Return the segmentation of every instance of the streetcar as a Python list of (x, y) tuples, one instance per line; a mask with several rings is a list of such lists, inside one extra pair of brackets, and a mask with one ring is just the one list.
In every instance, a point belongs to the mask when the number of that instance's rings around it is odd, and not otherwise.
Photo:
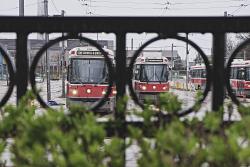
[(169, 91), (170, 86), (169, 83), (169, 62), (167, 58), (153, 53), (148, 53), (146, 54), (144, 53), (137, 58), (134, 66), (133, 85), (135, 91), (138, 97), (139, 101), (143, 103), (146, 99), (156, 105), (160, 104), (159, 103), (159, 94), (162, 93)]
[[(105, 62), (104, 57), (100, 51), (96, 48), (91, 46), (84, 46), (82, 47), (77, 47), (70, 50), (67, 62), (67, 82), (66, 87), (67, 85), (66, 104), (67, 106), (74, 105), (82, 105), (88, 107), (90, 107), (97, 103), (100, 99), (101, 100), (106, 93), (108, 86), (108, 71), (107, 66)], [(114, 87), (112, 87), (112, 92), (107, 101), (98, 111), (112, 112), (114, 110), (116, 91)], [(108, 53), (108, 55), (113, 63), (114, 55), (112, 51), (104, 48), (104, 51)]]
[(193, 66), (190, 67), (190, 81), (189, 81), (191, 85), (191, 87), (195, 89), (196, 90), (204, 90), (206, 85), (206, 69), (205, 64), (201, 63), (203, 64), (197, 64)]
[(233, 92), (236, 96), (245, 97), (249, 97), (250, 95), (250, 60), (235, 59), (232, 63), (231, 67), (230, 80), (230, 84), (232, 88)]

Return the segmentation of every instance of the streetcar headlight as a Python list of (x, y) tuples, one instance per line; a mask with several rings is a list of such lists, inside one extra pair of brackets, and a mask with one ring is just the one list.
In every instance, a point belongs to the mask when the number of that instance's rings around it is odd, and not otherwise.
[(72, 93), (73, 95), (77, 95), (78, 94), (78, 90), (74, 89), (73, 88)]
[(105, 95), (106, 93), (107, 92), (103, 90), (102, 93), (102, 95)]
[(112, 91), (113, 94), (117, 94), (117, 91), (115, 90)]
[(87, 89), (86, 92), (90, 94), (91, 93), (91, 89)]
[(153, 86), (154, 91), (156, 88), (156, 86)]
[(146, 86), (142, 86), (142, 90), (146, 90)]
[(166, 90), (166, 87), (164, 85), (163, 90)]

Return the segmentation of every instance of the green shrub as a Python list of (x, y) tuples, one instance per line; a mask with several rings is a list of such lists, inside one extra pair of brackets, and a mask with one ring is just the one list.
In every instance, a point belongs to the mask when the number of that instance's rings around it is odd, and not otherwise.
[[(125, 149), (133, 143), (136, 143), (140, 148), (139, 153), (140, 155), (137, 161), (138, 166), (145, 167), (159, 167), (172, 166), (174, 167), (199, 166), (220, 167), (250, 166), (250, 131), (248, 127), (250, 123), (250, 108), (241, 106), (239, 110), (242, 116), (242, 120), (237, 122), (230, 123), (226, 123), (222, 120), (224, 112), (223, 109), (215, 112), (207, 112), (202, 121), (196, 118), (180, 120), (175, 114), (181, 109), (181, 104), (176, 96), (170, 93), (160, 95), (160, 109), (172, 115), (171, 119), (166, 123), (154, 124), (157, 117), (154, 110), (151, 105), (145, 103), (145, 109), (141, 112), (136, 112), (136, 115), (142, 117), (144, 126), (140, 128), (128, 125), (130, 143), (127, 143), (117, 135), (108, 139), (104, 126), (96, 122), (96, 118), (92, 113), (81, 107), (73, 107), (67, 112), (60, 110), (49, 109), (40, 114), (37, 114), (36, 108), (30, 104), (34, 97), (30, 92), (21, 101), (17, 107), (7, 106), (2, 110), (2, 119), (0, 123), (0, 154), (5, 150), (7, 137), (15, 139), (9, 150), (12, 154), (12, 161), (15, 166), (38, 167), (68, 166), (104, 167), (119, 167), (125, 165), (124, 156)], [(123, 98), (118, 106), (118, 115), (121, 120), (123, 114), (124, 104), (129, 99)], [(114, 121), (112, 126), (116, 126), (121, 130), (124, 123)]]
[[(28, 94), (19, 104), (17, 107), (9, 106), (5, 107), (2, 121), (0, 123), (0, 133), (3, 139), (13, 138), (14, 142), (11, 146), (10, 150), (13, 155), (12, 160), (15, 166), (37, 167), (54, 166), (63, 166), (67, 167), (69, 166), (80, 167), (84, 166), (89, 167), (122, 166), (124, 165), (123, 154), (124, 146), (123, 141), (119, 138), (114, 138), (109, 142), (104, 142), (107, 137), (104, 128), (96, 122), (96, 119), (92, 113), (78, 107), (73, 107), (70, 111), (66, 113), (62, 110), (54, 110), (50, 109), (46, 111), (39, 111), (43, 114), (35, 114), (35, 107), (28, 105), (33, 98), (32, 94)], [(3, 152), (5, 144), (4, 140), (0, 144), (0, 151)]]

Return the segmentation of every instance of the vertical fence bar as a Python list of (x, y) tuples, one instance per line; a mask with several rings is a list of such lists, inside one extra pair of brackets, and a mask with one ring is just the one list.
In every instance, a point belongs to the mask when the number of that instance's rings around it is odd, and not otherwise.
[[(120, 33), (122, 34), (117, 34), (117, 38), (116, 45), (117, 46), (116, 51), (116, 58), (115, 56), (116, 64), (116, 85), (117, 93), (116, 98), (117, 96), (117, 102), (119, 102), (124, 96), (126, 92), (127, 73), (126, 68), (126, 34), (124, 33)], [(119, 108), (119, 112), (116, 112), (115, 117), (116, 115), (116, 119), (125, 120), (125, 116), (124, 114), (126, 107), (125, 109), (125, 105), (123, 108)]]
[(212, 74), (213, 83), (212, 94), (212, 110), (216, 111), (220, 109), (221, 106), (223, 106), (224, 98), (224, 74), (225, 74), (224, 70), (224, 66), (225, 48), (225, 33), (214, 33), (213, 36), (213, 55), (212, 59), (213, 63)]
[(29, 34), (23, 33), (19, 33), (17, 34), (16, 47), (16, 73), (17, 97), (17, 104), (20, 99), (26, 93), (28, 84), (28, 69), (29, 63), (28, 65), (27, 48), (27, 35)]
[(115, 58), (116, 64), (116, 79), (115, 77), (117, 93), (116, 98), (116, 111), (115, 109), (116, 134), (124, 139), (123, 150), (124, 163), (124, 167), (126, 166), (126, 153), (125, 155), (126, 147), (126, 116), (125, 118), (126, 103), (124, 103), (123, 98), (126, 93), (127, 74), (126, 63), (126, 33), (118, 33), (116, 36), (116, 54)]

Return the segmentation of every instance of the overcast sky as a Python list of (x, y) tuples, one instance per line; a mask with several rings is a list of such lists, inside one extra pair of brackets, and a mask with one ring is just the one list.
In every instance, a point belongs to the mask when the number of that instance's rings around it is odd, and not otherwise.
[[(65, 16), (223, 16), (226, 10), (229, 15), (238, 16), (245, 15), (250, 15), (250, 0), (48, 0), (49, 12), (49, 16), (60, 14), (61, 10), (65, 10)], [(17, 16), (19, 13), (19, 0), (1, 0), (2, 2), (0, 8), (0, 15), (13, 15)], [(190, 34), (190, 38), (199, 44), (206, 54), (211, 54), (211, 41), (212, 37), (209, 33), (204, 35), (198, 34)], [(171, 44), (174, 43), (175, 47), (180, 53), (183, 59), (185, 56), (185, 45), (186, 44), (174, 41), (169, 41), (165, 42), (159, 42), (151, 46), (154, 47), (165, 47), (165, 49), (170, 49)], [(37, 9), (40, 2), (37, 0), (25, 0), (25, 16), (37, 16)], [(138, 47), (142, 43), (154, 35), (144, 33), (140, 35), (128, 35), (128, 46), (130, 46), (131, 37), (134, 39), (134, 47)], [(99, 39), (113, 38), (112, 36), (103, 34), (98, 34)], [(191, 59), (194, 58), (192, 48), (190, 54)], [(96, 38), (95, 34), (91, 37)]]

